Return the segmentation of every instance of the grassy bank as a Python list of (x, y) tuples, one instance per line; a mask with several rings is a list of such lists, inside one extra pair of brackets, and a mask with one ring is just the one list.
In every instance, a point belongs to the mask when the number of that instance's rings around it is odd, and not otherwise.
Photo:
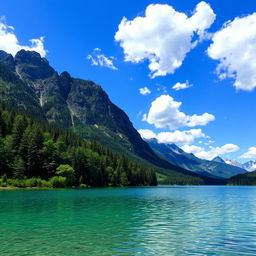
[[(21, 188), (61, 188), (72, 187), (67, 184), (66, 179), (64, 179), (64, 177), (53, 176), (49, 181), (39, 178), (19, 179), (10, 179), (3, 177), (0, 180), (0, 189), (4, 189)], [(87, 187), (85, 184), (80, 184), (78, 187), (82, 188)]]

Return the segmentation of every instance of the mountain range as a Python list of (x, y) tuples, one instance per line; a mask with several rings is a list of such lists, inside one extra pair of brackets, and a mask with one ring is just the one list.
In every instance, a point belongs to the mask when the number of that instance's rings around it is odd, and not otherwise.
[(61, 128), (70, 130), (87, 140), (96, 141), (110, 148), (114, 151), (125, 155), (130, 159), (142, 162), (142, 163), (152, 165), (157, 173), (159, 180), (164, 183), (177, 184), (216, 184), (223, 183), (223, 180), (238, 174), (245, 173), (244, 166), (239, 166), (232, 162), (225, 161), (218, 157), (210, 161), (200, 159), (191, 154), (186, 153), (180, 148), (174, 144), (159, 144), (156, 140), (144, 141), (132, 124), (125, 112), (115, 105), (111, 101), (101, 86), (97, 85), (93, 81), (74, 78), (66, 71), (60, 74), (58, 74), (45, 58), (42, 58), (39, 53), (32, 51), (20, 50), (14, 57), (10, 54), (0, 50), (0, 102), (21, 110), (33, 118), (56, 124)]
[(198, 158), (191, 153), (187, 153), (185, 152), (175, 144), (168, 144), (158, 143), (156, 139), (152, 139), (147, 141), (148, 143), (155, 152), (161, 156), (167, 159), (171, 162), (181, 167), (202, 175), (213, 177), (229, 178), (235, 175), (246, 173), (244, 169), (239, 167), (227, 164), (222, 158), (216, 157), (211, 161), (206, 160)]
[(242, 164), (243, 163), (236, 162), (238, 161), (228, 160), (228, 159), (224, 161), (228, 164), (242, 168), (249, 172), (255, 171), (256, 169), (256, 161), (252, 161), (252, 160)]
[(41, 57), (38, 52), (21, 50), (14, 56), (3, 51), (0, 51), (0, 101), (10, 106), (20, 109), (33, 118), (43, 120), (49, 123), (53, 123), (64, 129), (69, 129), (84, 138), (93, 141), (95, 140), (117, 152), (124, 154), (131, 159), (137, 160), (143, 163), (152, 165), (159, 176), (165, 183), (178, 184), (209, 184), (218, 183), (220, 181), (191, 171), (176, 165), (156, 154), (146, 142), (141, 137), (137, 131), (133, 126), (125, 112), (112, 103), (108, 96), (100, 86), (89, 80), (74, 78), (67, 72), (59, 74), (51, 67), (47, 59)]

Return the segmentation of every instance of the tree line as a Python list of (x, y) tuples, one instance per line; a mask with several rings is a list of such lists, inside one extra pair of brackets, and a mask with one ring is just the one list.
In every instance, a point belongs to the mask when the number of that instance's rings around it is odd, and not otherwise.
[(154, 169), (150, 166), (143, 165), (111, 150), (94, 141), (86, 141), (70, 131), (62, 129), (53, 124), (33, 119), (29, 117), (25, 114), (13, 108), (10, 108), (4, 105), (0, 105), (0, 178), (0, 185), (27, 186), (46, 186), (51, 187), (82, 186), (133, 186), (156, 185), (157, 181)]

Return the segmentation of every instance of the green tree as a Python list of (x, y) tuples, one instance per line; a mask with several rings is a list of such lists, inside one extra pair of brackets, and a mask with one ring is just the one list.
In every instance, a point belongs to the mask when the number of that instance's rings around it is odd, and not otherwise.
[(126, 186), (129, 185), (129, 180), (128, 182), (127, 176), (125, 172), (122, 172), (121, 175), (121, 184), (122, 186)]
[(14, 162), (13, 169), (14, 169), (13, 173), (13, 177), (17, 179), (22, 179), (24, 178), (25, 166), (24, 162), (22, 158), (18, 156), (19, 157), (16, 157)]
[(22, 139), (23, 134), (26, 128), (27, 122), (26, 124), (26, 119), (21, 115), (17, 115), (15, 118), (13, 126), (13, 130), (12, 134), (13, 140), (13, 148), (16, 150), (18, 150), (20, 143)]
[(73, 185), (75, 178), (75, 172), (74, 170), (70, 165), (66, 164), (62, 164), (56, 169), (56, 171), (57, 169), (56, 174), (62, 177), (65, 177), (67, 181), (67, 185), (69, 186)]
[(42, 172), (43, 159), (42, 158), (42, 153), (41, 151), (43, 147), (43, 134), (41, 129), (37, 126), (32, 126), (31, 129), (30, 135), (30, 139), (28, 144), (28, 148), (27, 165), (29, 176), (31, 177), (36, 176), (34, 177), (39, 177)]
[(7, 125), (2, 113), (2, 111), (0, 111), (0, 137), (5, 137), (7, 133)]

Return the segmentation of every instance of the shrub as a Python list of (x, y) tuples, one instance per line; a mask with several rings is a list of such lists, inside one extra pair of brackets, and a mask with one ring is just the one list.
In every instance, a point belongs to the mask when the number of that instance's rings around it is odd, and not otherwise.
[(31, 179), (26, 179), (25, 182), (25, 187), (36, 187), (40, 186), (41, 182), (40, 183), (41, 179), (37, 178), (29, 178)]
[(53, 176), (55, 177), (52, 177), (49, 181), (50, 186), (54, 188), (61, 188), (66, 187), (67, 181), (66, 177), (57, 176)]
[(7, 186), (6, 182), (3, 181), (3, 179), (0, 179), (0, 187), (6, 187)]
[(56, 174), (62, 177), (65, 177), (66, 179), (66, 185), (68, 186), (72, 186), (74, 182), (75, 178), (75, 172), (74, 170), (70, 165), (66, 164), (62, 164), (55, 170), (57, 170)]
[(16, 187), (25, 187), (25, 181), (24, 180), (14, 179), (8, 179), (7, 181), (8, 185)]
[(3, 176), (2, 174), (1, 180), (2, 178), (2, 182), (5, 182), (3, 183), (7, 182), (7, 175), (5, 173)]

